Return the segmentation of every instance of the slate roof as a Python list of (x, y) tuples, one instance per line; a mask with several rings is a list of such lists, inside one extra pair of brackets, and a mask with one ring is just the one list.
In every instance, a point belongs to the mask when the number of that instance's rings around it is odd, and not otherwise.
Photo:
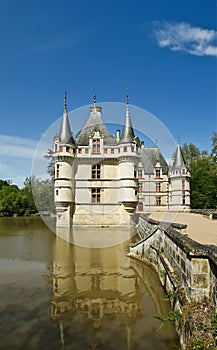
[(173, 158), (173, 162), (171, 166), (171, 170), (173, 171), (174, 170), (179, 170), (183, 167), (186, 167), (185, 161), (183, 155), (180, 145), (178, 145)]
[(101, 107), (97, 106), (95, 108), (93, 107), (90, 108), (90, 115), (88, 119), (78, 134), (75, 138), (75, 141), (77, 145), (88, 146), (89, 144), (89, 134), (96, 128), (97, 128), (103, 133), (104, 143), (105, 145), (109, 145), (113, 146), (117, 144), (116, 138), (112, 135), (111, 135), (109, 131), (106, 127), (101, 117)]
[(122, 133), (120, 141), (120, 143), (129, 143), (134, 141), (135, 136), (130, 116), (128, 109), (127, 108), (125, 122)]
[(60, 130), (59, 134), (60, 142), (64, 144), (75, 144), (75, 142), (72, 136), (72, 134), (69, 122), (68, 115), (67, 111), (65, 109), (64, 112), (61, 123)]
[(163, 174), (167, 174), (168, 172), (168, 165), (166, 161), (161, 153), (157, 147), (155, 148), (142, 148), (141, 151), (141, 162), (144, 168), (145, 174), (153, 174), (154, 172), (154, 168), (158, 162), (159, 162), (162, 167), (162, 170)]

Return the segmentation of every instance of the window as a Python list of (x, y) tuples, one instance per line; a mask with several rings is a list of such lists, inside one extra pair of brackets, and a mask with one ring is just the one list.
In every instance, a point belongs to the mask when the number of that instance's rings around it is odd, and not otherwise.
[(127, 147), (124, 147), (124, 152), (127, 152)]
[(100, 139), (93, 139), (92, 148), (92, 153), (96, 154), (99, 153), (100, 153)]
[(134, 152), (134, 147), (131, 147), (131, 152)]
[(59, 148), (59, 152), (62, 152), (63, 151), (63, 147), (61, 145)]
[(161, 190), (161, 184), (162, 183), (158, 182), (156, 184), (156, 192), (160, 192)]
[(82, 153), (82, 149), (78, 149), (78, 153), (81, 154)]
[(100, 188), (92, 188), (92, 203), (100, 203)]
[(59, 169), (60, 165), (58, 163), (56, 166), (56, 178), (59, 178)]
[(55, 152), (57, 152), (57, 144), (55, 144)]
[(56, 190), (56, 196), (58, 196), (59, 192), (60, 191)]
[(140, 183), (138, 185), (138, 192), (141, 193), (143, 189), (143, 185), (144, 184)]
[(156, 178), (160, 178), (161, 173), (160, 175), (160, 169), (156, 169), (155, 173), (156, 177)]
[(185, 174), (186, 172), (185, 168), (182, 169), (182, 174)]
[(185, 205), (186, 201), (185, 200), (185, 192), (183, 192), (182, 195), (182, 205)]
[(104, 150), (105, 155), (106, 154), (108, 153), (108, 149), (106, 147)]
[(89, 150), (87, 149), (85, 149), (85, 154), (88, 154), (89, 152)]
[(114, 149), (112, 148), (111, 150), (111, 154), (114, 154)]
[(185, 191), (185, 180), (182, 180), (182, 191)]
[(143, 211), (143, 204), (144, 203), (140, 202), (138, 204), (138, 211)]
[(67, 146), (66, 148), (66, 152), (70, 152), (70, 147)]
[(156, 198), (156, 206), (160, 206), (161, 204), (161, 198), (162, 197), (158, 196)]
[(142, 178), (143, 172), (141, 168), (140, 170), (139, 168), (137, 177), (140, 179)]
[(93, 165), (92, 168), (92, 179), (100, 179), (101, 167), (101, 165), (99, 164), (95, 164), (97, 165)]

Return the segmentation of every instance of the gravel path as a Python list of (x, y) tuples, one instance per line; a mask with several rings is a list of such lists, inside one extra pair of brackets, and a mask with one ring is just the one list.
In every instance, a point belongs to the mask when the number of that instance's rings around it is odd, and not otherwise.
[(150, 218), (157, 220), (187, 224), (187, 229), (181, 231), (186, 234), (191, 238), (203, 244), (212, 244), (217, 246), (217, 220), (212, 220), (200, 214), (188, 213), (180, 212), (176, 213), (172, 212), (153, 212)]

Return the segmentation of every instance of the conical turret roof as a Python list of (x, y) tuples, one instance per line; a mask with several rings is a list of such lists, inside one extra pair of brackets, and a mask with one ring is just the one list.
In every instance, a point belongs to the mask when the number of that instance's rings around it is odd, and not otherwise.
[(171, 168), (171, 170), (179, 170), (183, 167), (186, 167), (185, 161), (183, 155), (180, 145), (179, 143), (178, 145), (173, 158), (173, 162)]
[(64, 111), (60, 128), (59, 136), (60, 140), (61, 143), (68, 144), (75, 144), (74, 139), (73, 140), (72, 134), (68, 117), (67, 106), (67, 97), (65, 92), (64, 101)]
[(127, 89), (126, 96), (126, 111), (125, 122), (122, 133), (120, 141), (120, 143), (128, 143), (133, 142), (133, 141), (135, 137), (134, 131), (132, 126), (131, 117), (130, 119), (129, 104), (128, 95), (128, 91)]

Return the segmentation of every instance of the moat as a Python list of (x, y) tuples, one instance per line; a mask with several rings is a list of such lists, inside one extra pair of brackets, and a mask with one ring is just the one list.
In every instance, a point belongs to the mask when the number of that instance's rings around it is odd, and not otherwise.
[(92, 249), (76, 246), (66, 242), (47, 229), (40, 218), (0, 218), (0, 265), (1, 281), (0, 296), (1, 300), (0, 349), (120, 349), (150, 349), (167, 350), (179, 348), (177, 337), (172, 324), (167, 323), (159, 330), (160, 324), (156, 316), (169, 314), (170, 309), (169, 303), (164, 301), (165, 293), (154, 271), (145, 264), (141, 267), (140, 262), (132, 261), (126, 255), (129, 250), (130, 241), (108, 248)]

